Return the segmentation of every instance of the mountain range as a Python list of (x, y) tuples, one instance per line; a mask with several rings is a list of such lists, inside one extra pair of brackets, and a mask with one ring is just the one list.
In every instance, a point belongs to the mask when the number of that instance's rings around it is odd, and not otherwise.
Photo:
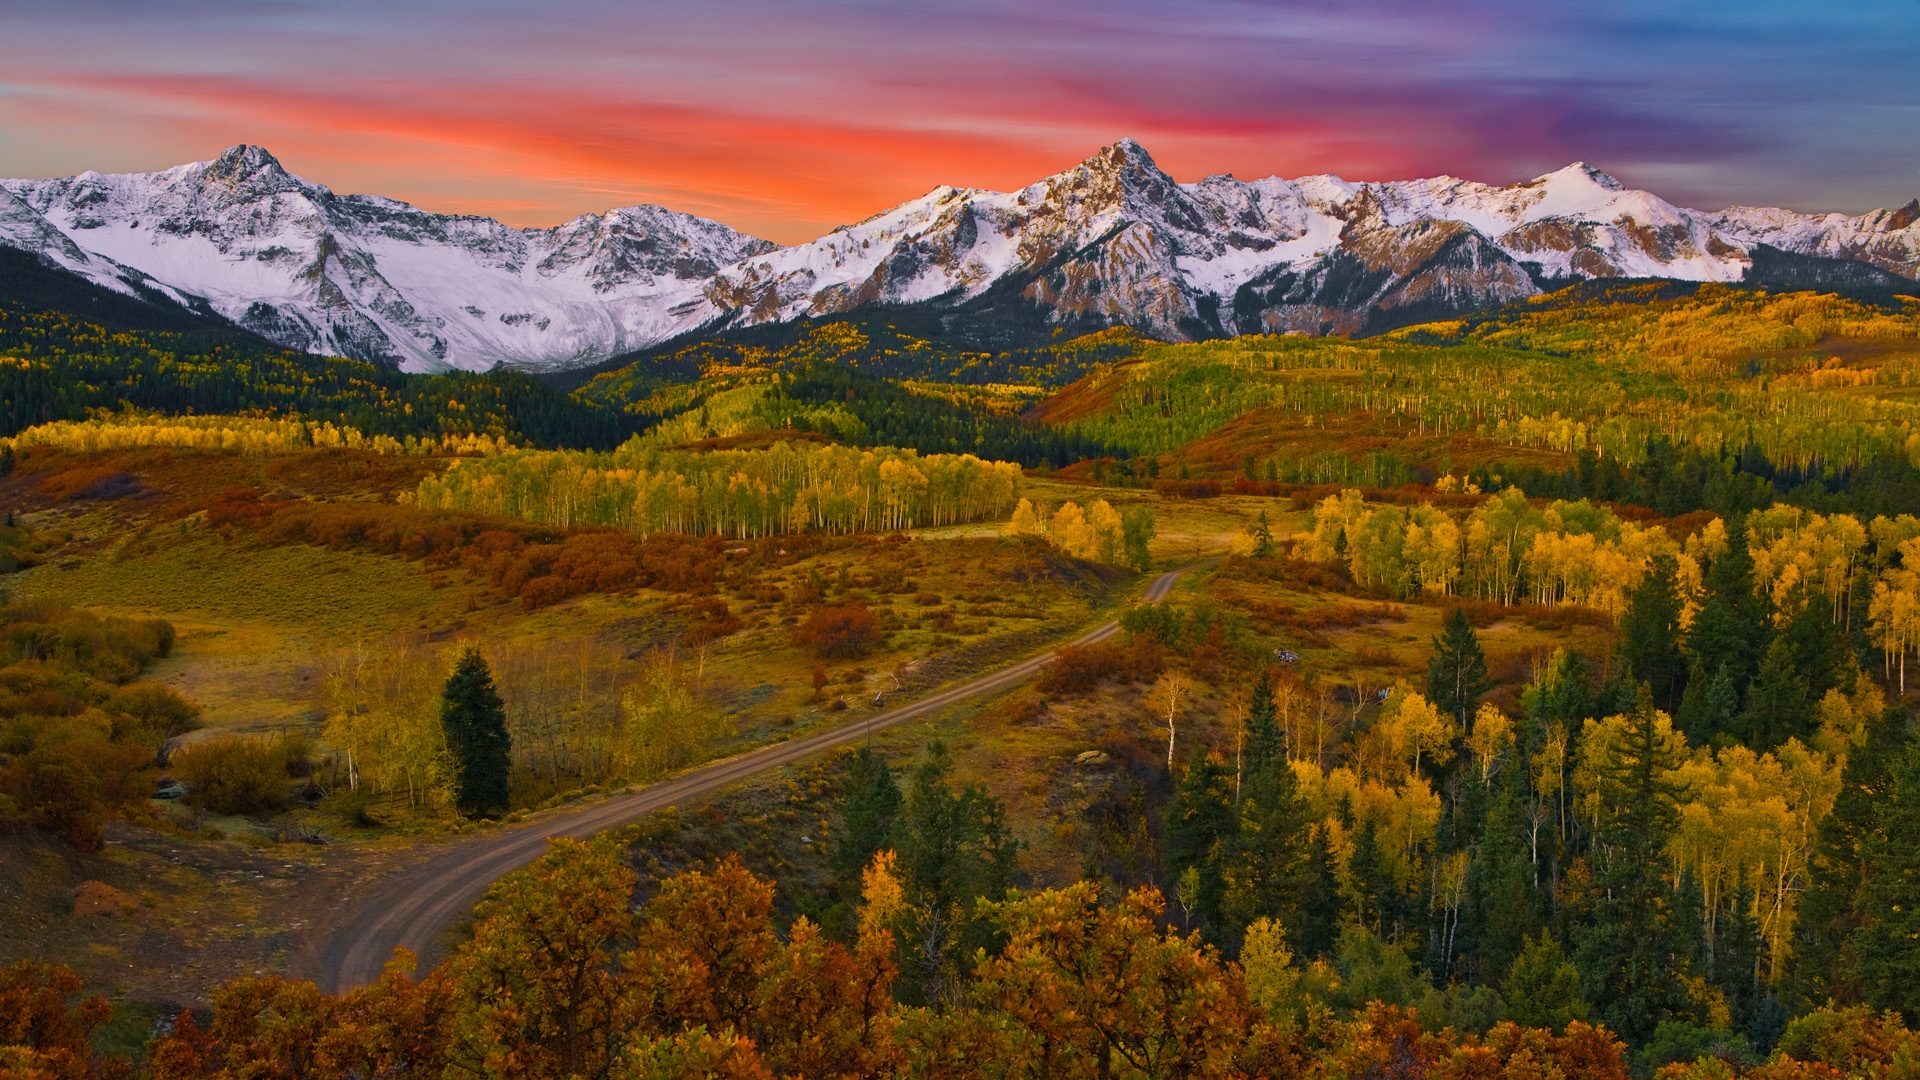
[(288, 347), (389, 363), (407, 370), (583, 367), (686, 335), (851, 312), (870, 305), (911, 305), (935, 313), (945, 329), (985, 345), (1033, 343), (1055, 334), (1126, 324), (1169, 340), (1280, 332), (1360, 334), (1511, 302), (1578, 280), (1625, 277), (1849, 287), (1920, 293), (1920, 201), (1860, 216), (1739, 207), (1708, 213), (1675, 206), (1582, 163), (1506, 187), (1446, 177), (1362, 184), (1332, 176), (1175, 182), (1138, 143), (1124, 139), (1071, 168), (1013, 193), (945, 187), (810, 242), (786, 247), (658, 206), (625, 207), (547, 228), (514, 228), (485, 217), (437, 215), (387, 197), (338, 194), (290, 173), (262, 147), (234, 146), (214, 160), (146, 173), (0, 181), (0, 243), (98, 285), (216, 315)]

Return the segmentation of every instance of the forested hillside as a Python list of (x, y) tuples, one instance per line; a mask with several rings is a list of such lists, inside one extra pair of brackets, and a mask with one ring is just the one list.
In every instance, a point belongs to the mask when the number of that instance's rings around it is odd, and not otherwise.
[(111, 330), (56, 312), (34, 312), (0, 304), (0, 430), (9, 435), (36, 424), (86, 418), (91, 410), (139, 409), (168, 414), (227, 414), (245, 412), (288, 414), (396, 438), (453, 435), (486, 435), (542, 446), (608, 447), (618, 444), (652, 418), (618, 413), (559, 393), (526, 374), (502, 370), (486, 374), (405, 375), (375, 364), (290, 351), (237, 336), (198, 331)]
[[(0, 450), (6, 581), (0, 675), (0, 859), (82, 860), (105, 880), (142, 844), (173, 874), (175, 855), (317, 867), (299, 888), (245, 894), (275, 932), (221, 954), (194, 999), (94, 948), (104, 934), (74, 899), (0, 899), (0, 948), (34, 940), (151, 1011), (124, 1049), (149, 1076), (485, 1073), (567, 1076), (1480, 1076), (1776, 1080), (1907, 1075), (1920, 1013), (1914, 863), (1920, 753), (1905, 670), (1920, 644), (1920, 311), (1904, 300), (1635, 285), (1577, 290), (1479, 317), (1361, 341), (1273, 337), (1169, 346), (1119, 334), (1071, 344), (1016, 380), (903, 378), (908, 331), (855, 320), (685, 348), (675, 360), (608, 371), (570, 395), (518, 376), (399, 376), (357, 364), (11, 312), (0, 318), (16, 400), (79, 413), (16, 428)], [(754, 748), (856, 723), (1057, 647), (1033, 680), (863, 737), (859, 750), (776, 769), (650, 815), (595, 845), (559, 844), (535, 869), (501, 883), (444, 965), (337, 997), (279, 977), (310, 926), (352, 914), (367, 859), (398, 869), (451, 834), (559, 826), (574, 804)], [(59, 1038), (0, 1030), (13, 1059), (62, 1076), (123, 1068), (75, 1047), (102, 1015), (61, 969), (27, 965), (0, 976), (0, 993), (61, 1018)], [(209, 928), (129, 891), (143, 938), (225, 950), (251, 914)], [(1154, 574), (1188, 568), (1164, 602), (1135, 603)]]

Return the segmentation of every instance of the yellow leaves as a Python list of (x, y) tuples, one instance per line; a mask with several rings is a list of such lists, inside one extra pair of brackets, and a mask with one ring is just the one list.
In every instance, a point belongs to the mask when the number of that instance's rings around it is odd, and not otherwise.
[(1396, 691), (1376, 724), (1391, 749), (1406, 764), (1410, 777), (1417, 774), (1423, 758), (1439, 766), (1450, 762), (1454, 756), (1454, 743), (1459, 733), (1452, 717), (1442, 713), (1420, 693), (1409, 691)]
[(1886, 704), (1885, 695), (1870, 678), (1856, 678), (1852, 694), (1844, 694), (1837, 688), (1830, 688), (1815, 708), (1820, 727), (1814, 738), (1816, 747), (1830, 757), (1842, 761), (1852, 749), (1865, 743), (1867, 723), (1884, 711)]
[(1050, 522), (1048, 533), (1050, 542), (1065, 553), (1085, 558), (1092, 548), (1092, 536), (1084, 513), (1078, 505), (1072, 502), (1065, 502), (1057, 509)]
[(1692, 870), (1705, 895), (1709, 916), (1724, 906), (1723, 900), (1742, 887), (1752, 890), (1753, 914), (1767, 943), (1771, 976), (1777, 978), (1787, 960), (1799, 895), (1805, 890), (1819, 822), (1829, 813), (1840, 788), (1842, 764), (1789, 739), (1776, 753), (1758, 754), (1741, 745), (1694, 757), (1678, 770), (1688, 793), (1680, 807), (1680, 823), (1669, 849), (1679, 868)]
[(1297, 993), (1301, 980), (1301, 971), (1293, 966), (1294, 955), (1286, 940), (1280, 922), (1262, 915), (1247, 927), (1239, 958), (1249, 998), (1268, 1014), (1270, 1021), (1287, 1028), (1291, 1013), (1298, 1007)]
[(1101, 908), (1097, 886), (1085, 881), (1066, 888), (1017, 897), (988, 906), (1009, 937), (1005, 948), (994, 958), (981, 954), (973, 996), (1024, 1030), (1022, 1074), (1063, 1077), (1120, 1075), (1209, 1077), (1230, 1075), (1235, 1051), (1245, 1037), (1248, 1013), (1244, 987), (1231, 968), (1197, 938), (1159, 933), (1155, 924), (1165, 905), (1156, 890), (1135, 890), (1119, 904)]
[(636, 780), (649, 780), (695, 761), (712, 740), (726, 733), (724, 715), (702, 699), (693, 677), (672, 651), (653, 653), (644, 664), (641, 675), (621, 693), (622, 728), (615, 747), (615, 769)]
[(883, 933), (906, 905), (905, 892), (895, 870), (897, 858), (895, 851), (887, 850), (878, 853), (862, 874), (861, 905), (859, 912), (859, 933), (862, 938)]
[(1045, 530), (1032, 502), (1023, 496), (1018, 502), (1011, 519), (1002, 529), (1002, 535), (1011, 537), (1032, 536), (1044, 536)]
[(797, 531), (874, 531), (996, 519), (1013, 507), (1021, 475), (1017, 463), (984, 461), (970, 454), (922, 456), (911, 450), (785, 443), (749, 450), (677, 450), (634, 438), (613, 453), (522, 451), (497, 455), (421, 481), (417, 504), (428, 509), (455, 509), (514, 516), (558, 526), (585, 524), (614, 525), (645, 533), (667, 531), (748, 538)]
[(1482, 703), (1476, 713), (1466, 742), (1481, 773), (1483, 783), (1490, 782), (1515, 742), (1514, 724), (1498, 707), (1490, 703)]
[(60, 421), (28, 428), (12, 438), (13, 447), (44, 445), (84, 454), (129, 449), (164, 448), (257, 455), (294, 453), (312, 447), (356, 449), (387, 455), (421, 455), (435, 453), (488, 455), (506, 452), (511, 446), (504, 438), (476, 435), (396, 439), (383, 435), (369, 436), (354, 428), (305, 421), (229, 416), (155, 416), (130, 414), (102, 414), (86, 421)]

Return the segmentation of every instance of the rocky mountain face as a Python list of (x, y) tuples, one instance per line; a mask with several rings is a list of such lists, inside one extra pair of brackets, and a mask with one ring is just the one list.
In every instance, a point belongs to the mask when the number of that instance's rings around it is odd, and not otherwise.
[(703, 290), (721, 267), (775, 247), (708, 220), (645, 205), (580, 217), (551, 229), (515, 229), (486, 218), (431, 214), (390, 198), (339, 194), (290, 174), (264, 149), (238, 145), (216, 159), (156, 173), (0, 181), (0, 241), (120, 292), (133, 285), (212, 311), (286, 346), (429, 370), (450, 367), (483, 370), (500, 363), (545, 367), (587, 364), (663, 340), (698, 326), (705, 313)]
[(1223, 175), (1181, 185), (1129, 139), (1032, 186), (1010, 193), (946, 187), (806, 244), (782, 248), (713, 222), (649, 206), (580, 217), (553, 229), (515, 229), (485, 218), (439, 216), (378, 196), (341, 196), (289, 174), (261, 148), (236, 146), (216, 160), (149, 174), (0, 181), (0, 242), (113, 288), (143, 287), (216, 312), (288, 346), (393, 362), (410, 369), (580, 366), (689, 333), (846, 312), (867, 305), (926, 305), (955, 333), (1007, 343), (1123, 323), (1172, 339), (1269, 332), (1360, 333), (1509, 302), (1579, 278), (1636, 277), (1902, 287), (1920, 275), (1920, 202), (1855, 218), (1738, 207), (1711, 214), (1677, 207), (1581, 163), (1507, 188), (1446, 177), (1361, 185), (1330, 176), (1242, 181)]

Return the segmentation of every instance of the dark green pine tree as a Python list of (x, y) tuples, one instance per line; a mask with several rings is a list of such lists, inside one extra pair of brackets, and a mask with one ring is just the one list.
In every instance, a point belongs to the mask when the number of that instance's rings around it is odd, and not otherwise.
[(1266, 511), (1261, 510), (1252, 532), (1253, 547), (1251, 553), (1254, 558), (1269, 558), (1275, 553), (1276, 547)]
[(1876, 1009), (1901, 1011), (1909, 1023), (1920, 1023), (1920, 741), (1909, 741), (1892, 767), (1885, 796), (1875, 803), (1875, 820), (1861, 842), (1862, 883), (1853, 908), (1861, 924), (1852, 932), (1849, 944), (1863, 1001)]
[[(1850, 657), (1852, 643), (1844, 625), (1836, 619), (1830, 602), (1822, 595), (1803, 586), (1796, 587), (1796, 594), (1787, 604), (1794, 614), (1780, 633), (1791, 652), (1794, 667), (1805, 682), (1807, 701), (1816, 702), (1829, 690), (1848, 683), (1858, 661)], [(1859, 574), (1864, 579), (1871, 575)]]
[(1337, 853), (1332, 849), (1330, 829), (1322, 822), (1315, 827), (1309, 845), (1296, 925), (1285, 927), (1288, 939), (1303, 962), (1333, 955), (1337, 943), (1342, 902), (1337, 870)]
[(1714, 710), (1724, 704), (1724, 693), (1719, 702), (1710, 701), (1710, 690), (1731, 686), (1736, 692), (1750, 682), (1769, 635), (1766, 603), (1755, 594), (1752, 561), (1747, 546), (1744, 519), (1729, 519), (1729, 547), (1710, 565), (1705, 582), (1707, 597), (1688, 631), (1686, 646), (1689, 659), (1689, 673), (1676, 720), (1694, 745), (1708, 743), (1739, 710), (1738, 701), (1722, 715)]
[(1525, 947), (1529, 935), (1540, 932), (1545, 923), (1545, 911), (1528, 842), (1528, 824), (1522, 805), (1525, 770), (1511, 765), (1496, 780), (1497, 790), (1478, 843), (1469, 883), (1472, 917), (1470, 921), (1480, 972), (1491, 974), (1508, 971)]
[(1263, 674), (1254, 691), (1232, 854), (1227, 869), (1226, 909), (1232, 926), (1244, 926), (1261, 916), (1277, 919), (1291, 933), (1300, 921), (1301, 903), (1310, 890), (1311, 815), (1286, 754), (1268, 679)]
[(1685, 920), (1676, 909), (1676, 896), (1661, 875), (1667, 863), (1663, 853), (1677, 821), (1678, 786), (1671, 773), (1681, 764), (1679, 753), (1663, 738), (1651, 696), (1643, 691), (1612, 760), (1598, 771), (1602, 797), (1611, 808), (1593, 839), (1594, 901), (1576, 931), (1575, 960), (1582, 973), (1583, 997), (1595, 1005), (1597, 1016), (1630, 1044), (1643, 1044), (1663, 1019), (1693, 1020), (1694, 1007), (1680, 981), (1687, 974), (1696, 940), (1685, 933)]
[(1733, 1032), (1746, 1035), (1750, 1043), (1762, 1053), (1770, 1051), (1779, 1034), (1779, 1020), (1785, 1018), (1762, 975), (1761, 964), (1764, 946), (1758, 922), (1753, 915), (1754, 899), (1752, 891), (1743, 889), (1737, 892), (1715, 916), (1712, 936), (1703, 936), (1704, 952), (1702, 973), (1710, 983), (1721, 990), (1727, 1002)]
[(904, 804), (904, 796), (886, 759), (873, 753), (870, 747), (862, 746), (849, 762), (841, 802), (842, 827), (834, 848), (832, 867), (845, 895), (850, 896), (857, 892), (862, 875), (877, 853), (896, 846), (896, 825)]
[(441, 719), (448, 746), (457, 764), (456, 804), (460, 812), (471, 817), (503, 813), (509, 806), (509, 776), (511, 764), (511, 738), (507, 730), (504, 705), (494, 685), (488, 666), (477, 648), (467, 648), (443, 688)]
[(1224, 916), (1227, 862), (1235, 848), (1238, 820), (1232, 797), (1231, 775), (1217, 758), (1198, 748), (1176, 787), (1175, 796), (1166, 806), (1164, 833), (1169, 875), (1190, 929), (1198, 930), (1217, 943), (1223, 940), (1228, 929)]
[(1905, 711), (1892, 706), (1868, 722), (1864, 744), (1850, 749), (1833, 808), (1821, 822), (1811, 866), (1811, 882), (1799, 909), (1787, 983), (1789, 1003), (1797, 1013), (1811, 1010), (1830, 999), (1856, 1003), (1860, 997), (1847, 944), (1867, 913), (1857, 905), (1864, 876), (1863, 858), (1867, 837), (1878, 827), (1877, 807), (1890, 791), (1893, 766), (1901, 758), (1909, 724)]
[(1543, 931), (1537, 939), (1526, 939), (1501, 988), (1508, 1019), (1522, 1026), (1562, 1030), (1571, 1020), (1587, 1020), (1592, 1010), (1581, 994), (1579, 967), (1566, 958), (1558, 943)]
[(1481, 697), (1491, 686), (1483, 652), (1463, 608), (1456, 607), (1447, 615), (1441, 635), (1433, 639), (1434, 651), (1428, 670), (1428, 699), (1439, 709), (1453, 714), (1461, 730), (1465, 730), (1470, 715)]
[(1620, 623), (1621, 654), (1632, 670), (1634, 678), (1649, 685), (1656, 706), (1670, 712), (1678, 708), (1687, 678), (1686, 662), (1681, 651), (1681, 605), (1677, 584), (1677, 562), (1670, 554), (1655, 556), (1648, 574), (1632, 595)]
[(1731, 721), (1727, 729), (1737, 739), (1755, 751), (1770, 751), (1791, 738), (1808, 739), (1814, 724), (1813, 702), (1809, 698), (1809, 688), (1795, 664), (1793, 649), (1785, 635), (1775, 637), (1767, 647), (1757, 672), (1747, 691), (1747, 707)]
[(926, 758), (916, 767), (893, 832), (898, 844), (899, 868), (912, 924), (902, 935), (903, 962), (900, 993), (914, 1004), (945, 1003), (965, 978), (970, 957), (994, 945), (995, 929), (988, 921), (970, 918), (979, 897), (1000, 898), (1013, 884), (1019, 845), (1006, 826), (1004, 806), (977, 783), (956, 790), (950, 782), (951, 760), (943, 742), (930, 742)]
[(1409, 929), (1411, 907), (1394, 876), (1386, 851), (1380, 846), (1374, 824), (1370, 821), (1362, 824), (1355, 837), (1349, 860), (1351, 887), (1347, 897), (1350, 920), (1364, 927), (1383, 940), (1396, 943), (1404, 940)]

